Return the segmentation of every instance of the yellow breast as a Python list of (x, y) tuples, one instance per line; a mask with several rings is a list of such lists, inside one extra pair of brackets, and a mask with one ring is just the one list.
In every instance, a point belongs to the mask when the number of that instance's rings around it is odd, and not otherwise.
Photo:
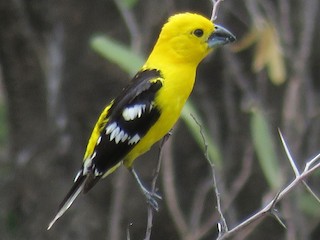
[(131, 166), (133, 161), (139, 156), (149, 150), (152, 145), (164, 137), (173, 127), (179, 118), (181, 111), (193, 88), (195, 80), (195, 76), (196, 68), (191, 68), (189, 67), (185, 69), (181, 68), (178, 72), (177, 68), (173, 71), (162, 72), (163, 78), (163, 85), (160, 92), (156, 97), (155, 101), (157, 105), (161, 112), (160, 118), (158, 120), (150, 129), (148, 132), (128, 155), (124, 161), (124, 163), (127, 167)]

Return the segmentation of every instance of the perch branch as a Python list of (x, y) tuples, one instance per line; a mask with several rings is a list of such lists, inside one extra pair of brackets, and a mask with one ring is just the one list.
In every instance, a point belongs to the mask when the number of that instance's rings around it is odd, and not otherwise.
[[(162, 150), (164, 145), (170, 136), (171, 134), (171, 132), (169, 132), (162, 140), (160, 144), (159, 151), (158, 160), (156, 168), (154, 174), (151, 186), (151, 192), (154, 193), (156, 192), (156, 183), (160, 172), (162, 156)], [(148, 212), (147, 225), (146, 232), (144, 240), (149, 240), (151, 236), (151, 234), (153, 223), (153, 208), (148, 203)]]
[(287, 146), (282, 135), (280, 131), (280, 136), (290, 162), (293, 167), (296, 177), (291, 183), (277, 194), (274, 199), (270, 202), (262, 209), (249, 218), (230, 230), (220, 236), (220, 233), (217, 239), (220, 240), (226, 239), (231, 236), (240, 231), (253, 222), (264, 217), (268, 214), (272, 215), (279, 221), (281, 225), (284, 225), (280, 219), (275, 208), (275, 205), (295, 187), (301, 182), (304, 182), (304, 179), (311, 175), (315, 171), (320, 168), (320, 154), (319, 154), (309, 161), (307, 162), (305, 167), (302, 173), (300, 174), (297, 167), (290, 154)]

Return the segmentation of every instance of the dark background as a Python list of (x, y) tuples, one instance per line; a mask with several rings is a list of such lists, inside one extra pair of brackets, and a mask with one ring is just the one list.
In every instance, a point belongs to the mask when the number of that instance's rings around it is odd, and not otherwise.
[[(125, 1), (111, 0), (41, 0), (0, 0), (0, 7), (0, 173), (0, 239), (113, 239), (143, 239), (146, 230), (147, 208), (145, 201), (132, 177), (123, 167), (107, 179), (101, 182), (87, 195), (81, 195), (63, 218), (58, 221), (50, 231), (45, 230), (60, 202), (70, 187), (81, 162), (90, 133), (101, 110), (131, 78), (116, 65), (99, 56), (90, 46), (90, 39), (97, 34), (106, 34), (147, 57), (164, 22), (171, 14), (187, 11), (196, 12), (211, 17), (211, 4), (209, 0), (166, 0), (162, 1), (148, 0)], [(239, 40), (236, 44), (218, 50), (207, 58), (198, 69), (196, 86), (191, 97), (203, 119), (206, 127), (219, 149), (224, 164), (217, 169), (218, 184), (225, 216), (230, 228), (257, 211), (294, 177), (277, 134), (277, 127), (281, 129), (299, 167), (304, 167), (305, 161), (320, 152), (320, 102), (319, 98), (320, 52), (319, 40), (320, 4), (318, 0), (256, 0), (225, 0), (221, 5), (217, 21), (235, 34)], [(163, 199), (160, 203), (160, 211), (154, 215), (154, 222), (151, 239), (215, 239), (218, 219), (210, 166), (184, 123), (179, 121), (165, 150), (158, 187)], [(320, 239), (320, 223), (319, 204), (313, 201), (303, 187), (297, 187), (276, 206), (288, 229), (282, 228), (274, 218), (268, 217), (238, 233), (233, 239), (315, 239)], [(278, 163), (283, 181), (277, 189), (271, 187), (265, 177), (266, 173), (259, 161), (252, 135), (252, 117), (256, 109), (262, 113), (269, 127)], [(143, 180), (150, 185), (157, 160), (157, 146), (151, 151), (140, 158), (135, 165)], [(307, 179), (311, 188), (319, 195), (319, 171)]]

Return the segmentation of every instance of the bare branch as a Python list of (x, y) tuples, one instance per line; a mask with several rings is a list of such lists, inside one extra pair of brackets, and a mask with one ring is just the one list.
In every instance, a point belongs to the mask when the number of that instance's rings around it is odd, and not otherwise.
[(141, 33), (139, 29), (138, 24), (134, 15), (125, 5), (123, 2), (123, 1), (114, 0), (114, 2), (123, 18), (124, 22), (125, 22), (131, 37), (131, 48), (138, 53), (141, 52), (141, 43), (142, 45), (141, 37)]
[[(274, 210), (275, 205), (295, 187), (301, 182), (304, 182), (304, 179), (311, 175), (313, 172), (320, 168), (320, 154), (318, 154), (318, 155), (309, 161), (307, 163), (305, 168), (303, 172), (296, 177), (290, 184), (277, 194), (275, 198), (270, 202), (262, 209), (249, 218), (238, 225), (224, 234), (216, 239), (221, 240), (226, 239), (229, 237), (242, 230), (251, 223), (263, 218), (264, 217), (269, 213), (273, 213), (271, 214), (276, 217), (279, 222), (278, 214), (275, 214)], [(286, 149), (286, 144), (282, 138), (285, 147)], [(280, 220), (281, 225), (283, 225), (282, 221)], [(289, 159), (292, 156), (288, 156)]]
[(211, 19), (209, 20), (213, 21), (217, 19), (217, 16), (219, 8), (220, 3), (224, 1), (225, 0), (212, 0), (212, 3), (213, 5)]
[(287, 156), (291, 165), (291, 167), (292, 167), (296, 177), (297, 177), (301, 174), (300, 173), (294, 161), (288, 148), (281, 131), (282, 130), (278, 129), (279, 134), (284, 148)]
[(279, 213), (277, 209), (275, 208), (280, 192), (278, 192), (276, 196), (274, 198), (272, 202), (272, 206), (270, 207), (270, 211), (271, 215), (275, 217), (275, 218), (279, 223), (282, 226), (286, 229), (287, 229), (286, 225), (284, 223), (281, 219), (279, 215)]
[(320, 203), (320, 199), (316, 194), (304, 180), (303, 183), (309, 193), (315, 198), (318, 203)]
[[(170, 136), (172, 134), (169, 132), (162, 140), (160, 144), (159, 151), (158, 160), (156, 168), (154, 174), (151, 187), (151, 192), (154, 193), (156, 192), (156, 183), (160, 172), (162, 156), (162, 150), (164, 145)], [(152, 229), (153, 223), (153, 209), (151, 205), (149, 203), (148, 205), (148, 210), (147, 227), (145, 236), (144, 240), (149, 240), (151, 236)]]
[[(213, 186), (215, 192), (217, 205), (217, 209), (220, 216), (220, 221), (218, 224), (219, 236), (223, 235), (224, 233), (228, 232), (228, 227), (224, 216), (221, 207), (221, 201), (220, 194), (218, 188), (216, 177), (215, 169), (214, 165), (211, 165), (212, 174)], [(203, 133), (202, 127), (201, 125), (193, 115), (191, 115), (191, 116), (199, 127), (200, 129), (200, 133), (202, 137), (203, 142), (205, 146), (205, 156), (208, 161), (209, 162), (213, 162), (209, 160), (208, 149), (208, 145), (205, 137)]]
[(219, 237), (223, 235), (227, 232), (228, 232), (228, 227), (225, 218), (221, 209), (221, 201), (220, 194), (218, 189), (216, 177), (215, 170), (214, 166), (211, 167), (212, 173), (213, 183), (216, 197), (217, 205), (217, 209), (220, 216), (220, 221), (218, 224)]
[(310, 161), (306, 163), (306, 166), (304, 171), (308, 171), (306, 170), (310, 169), (311, 165), (315, 164), (318, 160), (319, 162), (320, 156), (320, 154), (317, 155), (312, 159)]
[[(300, 173), (290, 153), (286, 143), (280, 129), (279, 130), (279, 134), (284, 148), (286, 152), (287, 156), (295, 174), (296, 178), (300, 176)], [(320, 203), (320, 199), (319, 198), (313, 191), (305, 181), (303, 179), (303, 183), (309, 193)], [(310, 161), (306, 163), (305, 171), (306, 171), (311, 168), (309, 167), (316, 162), (320, 156), (320, 154), (319, 154), (314, 158), (310, 160)]]

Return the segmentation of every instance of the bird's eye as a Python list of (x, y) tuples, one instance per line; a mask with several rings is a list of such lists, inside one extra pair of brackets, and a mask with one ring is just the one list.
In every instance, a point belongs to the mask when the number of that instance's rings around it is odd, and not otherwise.
[(202, 29), (198, 29), (194, 30), (193, 34), (198, 37), (202, 37), (204, 32), (203, 31)]

